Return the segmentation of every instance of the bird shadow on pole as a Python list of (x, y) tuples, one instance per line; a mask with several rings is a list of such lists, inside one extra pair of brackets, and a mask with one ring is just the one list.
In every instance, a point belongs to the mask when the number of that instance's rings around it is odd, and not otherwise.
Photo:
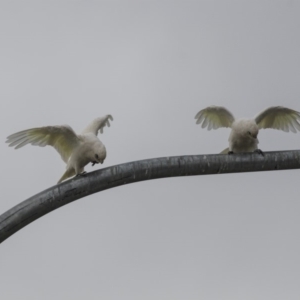
[(300, 169), (300, 150), (292, 150), (294, 151), (264, 152), (264, 156), (257, 153), (250, 153), (227, 155), (214, 154), (206, 155), (192, 155), (156, 158), (130, 162), (101, 169), (69, 180), (49, 188), (33, 196), (0, 215), (0, 243), (27, 225), (46, 214), (58, 208), (76, 200), (101, 191), (123, 185), (136, 182), (155, 179), (171, 177), (203, 175), (248, 172)]

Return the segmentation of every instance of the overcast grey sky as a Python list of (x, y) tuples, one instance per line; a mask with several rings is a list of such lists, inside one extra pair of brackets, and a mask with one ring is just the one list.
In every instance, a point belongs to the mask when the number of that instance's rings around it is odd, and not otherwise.
[[(4, 144), (7, 135), (20, 130), (38, 126), (68, 124), (76, 131), (82, 130), (93, 118), (110, 113), (115, 119), (100, 137), (107, 149), (108, 155), (103, 167), (135, 160), (164, 156), (217, 153), (227, 147), (228, 128), (209, 132), (195, 125), (194, 115), (201, 109), (213, 104), (225, 106), (237, 117), (252, 117), (268, 106), (281, 105), (300, 111), (300, 1), (64, 1), (55, 1), (1, 1), (0, 6), (0, 94), (1, 104), (0, 133), (2, 160), (0, 214), (25, 199), (55, 184), (64, 171), (64, 164), (54, 149), (28, 146), (16, 151)], [(9, 300), (96, 299), (118, 300), (179, 299), (233, 300), (300, 299), (300, 224), (299, 171), (273, 172), (175, 178), (138, 183), (109, 190), (78, 200), (43, 217), (18, 232), (0, 246), (0, 281), (1, 299)], [(262, 151), (299, 149), (300, 135), (264, 129), (258, 134)]]

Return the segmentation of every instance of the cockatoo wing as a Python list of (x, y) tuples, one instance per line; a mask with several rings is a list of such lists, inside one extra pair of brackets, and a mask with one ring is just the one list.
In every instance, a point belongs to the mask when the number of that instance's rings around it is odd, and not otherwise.
[(100, 117), (92, 121), (82, 132), (82, 134), (91, 133), (96, 134), (97, 136), (99, 129), (102, 134), (103, 132), (103, 128), (106, 126), (110, 127), (110, 122), (109, 120), (113, 121), (113, 117), (110, 115), (105, 115), (107, 116)]
[(196, 114), (195, 119), (197, 119), (196, 124), (200, 124), (202, 123), (201, 127), (203, 128), (207, 127), (208, 130), (215, 129), (217, 129), (221, 127), (231, 127), (235, 119), (231, 112), (226, 109), (226, 108), (218, 106), (210, 106), (200, 111)]
[(228, 154), (229, 150), (228, 146), (227, 148), (226, 148), (221, 152), (218, 154)]
[(271, 128), (281, 130), (287, 132), (291, 131), (295, 133), (300, 130), (300, 112), (285, 107), (279, 106), (274, 107), (270, 107), (266, 109), (260, 113), (254, 118), (259, 128)]
[(72, 153), (73, 149), (77, 147), (81, 143), (78, 137), (70, 126), (65, 125), (63, 126), (50, 126), (30, 129), (18, 132), (11, 135), (7, 137), (7, 143), (9, 143), (9, 146), (14, 147), (17, 149), (22, 147), (28, 144), (35, 145), (43, 147), (47, 145), (53, 146), (58, 152), (66, 163)]

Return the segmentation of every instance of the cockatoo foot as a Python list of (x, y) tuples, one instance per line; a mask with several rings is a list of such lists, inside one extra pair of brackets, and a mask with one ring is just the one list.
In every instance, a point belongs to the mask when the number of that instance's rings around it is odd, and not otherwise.
[(83, 172), (75, 175), (75, 177), (84, 176), (85, 176), (87, 172), (85, 171), (83, 171)]
[(92, 164), (93, 167), (95, 164), (98, 164), (98, 162), (94, 161), (91, 162)]
[(254, 152), (259, 154), (263, 156), (264, 156), (264, 152), (262, 150), (258, 149), (257, 148)]

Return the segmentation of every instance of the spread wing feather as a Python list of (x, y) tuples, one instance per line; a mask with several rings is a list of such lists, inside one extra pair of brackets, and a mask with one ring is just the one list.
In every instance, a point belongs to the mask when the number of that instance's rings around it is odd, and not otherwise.
[(201, 127), (203, 128), (207, 127), (208, 130), (215, 129), (217, 129), (221, 127), (231, 127), (235, 119), (231, 112), (226, 109), (225, 107), (215, 106), (210, 106), (200, 111), (196, 114), (195, 119), (197, 119), (196, 124), (200, 124), (202, 123)]
[(14, 147), (17, 149), (29, 144), (43, 147), (47, 145), (53, 146), (58, 152), (63, 160), (67, 163), (68, 160), (74, 148), (75, 148), (79, 145), (80, 141), (78, 137), (71, 127), (67, 125), (62, 126), (49, 126), (24, 130), (13, 134), (7, 137), (7, 142), (10, 147)]
[(281, 130), (287, 132), (291, 131), (295, 133), (300, 130), (300, 112), (285, 107), (279, 106), (274, 107), (270, 107), (266, 109), (260, 113), (254, 118), (259, 128), (271, 128)]
[(111, 115), (105, 115), (107, 116), (97, 118), (90, 123), (82, 132), (82, 134), (91, 133), (96, 134), (97, 136), (99, 129), (102, 134), (105, 126), (110, 127), (110, 119), (112, 122), (113, 118)]

